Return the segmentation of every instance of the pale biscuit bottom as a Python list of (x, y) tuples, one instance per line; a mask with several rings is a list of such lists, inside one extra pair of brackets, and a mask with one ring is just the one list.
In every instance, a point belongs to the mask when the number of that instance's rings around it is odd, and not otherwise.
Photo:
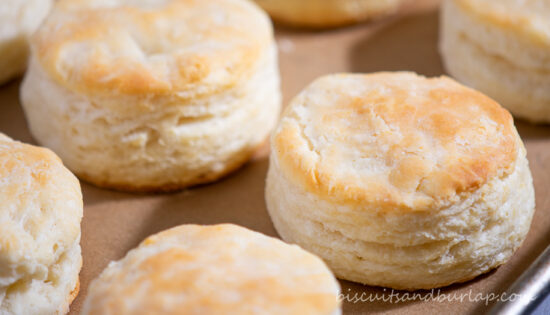
[[(22, 91), (23, 104), (32, 134), (38, 142), (54, 150), (69, 168), (81, 178), (101, 186), (133, 191), (162, 191), (178, 189), (214, 180), (245, 163), (257, 147), (263, 142), (278, 119), (281, 98), (280, 94), (276, 50), (274, 46), (258, 62), (258, 70), (245, 82), (241, 82), (226, 91), (196, 99), (180, 98), (176, 95), (160, 98), (153, 103), (154, 108), (149, 110), (145, 104), (150, 100), (116, 97), (112, 100), (87, 97), (62, 87), (49, 77), (36, 60), (32, 60), (29, 72), (24, 81)], [(122, 104), (124, 108), (134, 106), (136, 110), (115, 110)], [(119, 102), (112, 106), (109, 102)]]
[(63, 253), (53, 265), (49, 266), (44, 278), (34, 275), (29, 275), (6, 287), (0, 287), (0, 314), (24, 314), (33, 315), (56, 314), (64, 314), (68, 313), (70, 304), (78, 294), (79, 288), (79, 274), (82, 264), (80, 241), (79, 237), (70, 249)]
[(458, 202), (440, 210), (392, 213), (391, 209), (382, 213), (343, 204), (333, 204), (325, 198), (307, 192), (287, 178), (274, 158), (271, 162), (267, 180), (266, 199), (268, 210), (276, 228), (282, 238), (320, 256), (339, 278), (367, 284), (409, 290), (434, 288), (469, 280), (506, 262), (523, 241), (528, 231), (534, 211), (534, 195), (531, 176), (523, 148), (512, 173), (502, 178), (494, 178), (472, 193), (464, 193)]

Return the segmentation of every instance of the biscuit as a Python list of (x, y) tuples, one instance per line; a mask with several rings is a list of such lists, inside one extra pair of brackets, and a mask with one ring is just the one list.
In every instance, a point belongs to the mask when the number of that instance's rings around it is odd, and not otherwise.
[(440, 48), (446, 69), (450, 74), (466, 84), (481, 91), (496, 100), (518, 117), (534, 122), (550, 122), (550, 48), (550, 2), (543, 0), (529, 0), (525, 1), (509, 0), (444, 0), (441, 12)]
[(298, 247), (244, 228), (229, 224), (209, 226), (184, 225), (170, 229), (149, 237), (119, 261), (111, 263), (90, 286), (81, 315), (170, 314), (341, 314), (338, 298), (339, 285), (330, 271), (320, 259)]
[(80, 224), (83, 212), (83, 202), (79, 183), (75, 176), (66, 169), (56, 155), (49, 150), (14, 141), (0, 133), (0, 314), (22, 314), (35, 315), (64, 314), (68, 312), (70, 303), (77, 296), (79, 285), (79, 274), (82, 263), (80, 240)]
[(278, 119), (280, 108), (280, 92), (276, 50), (270, 19), (250, 1), (240, 0), (189, 1), (185, 0), (131, 1), (62, 0), (57, 2), (51, 14), (31, 41), (32, 54), (29, 69), (22, 86), (21, 99), (33, 135), (38, 142), (52, 149), (78, 177), (100, 186), (133, 191), (165, 191), (213, 181), (244, 164), (259, 145), (263, 143)]
[(50, 9), (53, 0), (2, 0), (0, 3), (0, 84), (4, 83), (23, 73), (26, 67), (28, 55), (28, 40), (31, 34), (35, 31)]
[(339, 278), (367, 284), (408, 290), (433, 288), (469, 280), (506, 262), (523, 241), (529, 229), (534, 209), (534, 191), (525, 149), (515, 129), (511, 115), (491, 99), (446, 77), (428, 79), (409, 72), (331, 75), (316, 80), (291, 102), (272, 136), (271, 155), (266, 187), (266, 199), (268, 210), (276, 228), (282, 238), (320, 256)]
[(405, 0), (302, 0), (298, 1), (294, 0), (256, 0), (256, 2), (270, 14), (273, 19), (284, 24), (296, 27), (317, 28), (325, 28), (343, 26), (387, 15), (396, 12)]

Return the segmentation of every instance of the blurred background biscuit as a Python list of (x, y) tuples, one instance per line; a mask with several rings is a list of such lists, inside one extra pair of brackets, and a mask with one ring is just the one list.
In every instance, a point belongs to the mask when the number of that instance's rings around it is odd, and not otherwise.
[(396, 12), (404, 0), (298, 0), (256, 0), (256, 2), (270, 14), (275, 21), (288, 25), (296, 27), (317, 28), (326, 28), (342, 26), (380, 17)]
[(49, 11), (53, 1), (51, 0), (2, 0), (0, 3), (0, 84), (4, 83), (22, 74), (26, 68), (29, 52), (28, 41), (31, 34), (35, 31)]
[(445, 0), (442, 5), (441, 16), (440, 48), (446, 69), (453, 76), (464, 83), (485, 93), (499, 102), (516, 116), (534, 122), (550, 122), (550, 2), (546, 0)]

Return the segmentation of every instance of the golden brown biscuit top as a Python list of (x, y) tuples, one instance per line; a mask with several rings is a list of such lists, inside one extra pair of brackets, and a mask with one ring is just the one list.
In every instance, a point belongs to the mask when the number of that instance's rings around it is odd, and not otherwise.
[(123, 259), (107, 268), (98, 279), (93, 282), (84, 309), (84, 314), (256, 314), (331, 314), (339, 308), (337, 297), (339, 289), (337, 282), (320, 259), (294, 245), (288, 245), (279, 240), (230, 224), (210, 226), (183, 225), (149, 237)]
[(13, 175), (21, 169), (28, 169), (32, 172), (32, 176), (40, 184), (47, 184), (45, 181), (47, 177), (45, 173), (62, 164), (61, 160), (54, 153), (47, 149), (30, 145), (15, 141), (1, 133), (0, 134), (0, 178), (5, 179)]
[(550, 1), (546, 0), (452, 0), (470, 12), (474, 13), (483, 21), (487, 23), (492, 23), (509, 31), (514, 32), (531, 39), (536, 43), (550, 48)]
[(194, 97), (230, 87), (253, 71), (258, 59), (272, 44), (272, 29), (268, 17), (250, 1), (240, 0), (60, 0), (56, 5), (52, 13), (34, 36), (32, 42), (34, 51), (40, 63), (59, 83), (81, 92), (97, 93), (148, 94), (178, 93), (181, 98)]
[(314, 82), (291, 102), (272, 138), (273, 155), (285, 176), (300, 183), (308, 191), (338, 202), (363, 204), (373, 210), (423, 210), (441, 206), (456, 199), (460, 193), (478, 188), (491, 178), (511, 171), (521, 145), (510, 114), (495, 102), (480, 93), (465, 87), (446, 77), (427, 79), (410, 72), (364, 74), (343, 74), (324, 77)]

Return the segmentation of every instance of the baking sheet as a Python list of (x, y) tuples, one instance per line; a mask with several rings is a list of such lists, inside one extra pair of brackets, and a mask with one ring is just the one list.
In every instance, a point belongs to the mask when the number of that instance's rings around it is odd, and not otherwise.
[[(71, 306), (71, 314), (78, 314), (90, 281), (97, 276), (110, 261), (120, 259), (132, 248), (149, 235), (174, 226), (187, 223), (210, 224), (232, 222), (272, 236), (277, 236), (266, 211), (264, 200), (264, 188), (268, 152), (265, 146), (245, 167), (219, 182), (172, 194), (148, 195), (130, 194), (100, 189), (82, 182), (85, 208), (82, 228), (83, 268), (80, 276), (81, 292)], [(444, 74), (437, 48), (438, 17), (436, 0), (418, 0), (397, 16), (374, 22), (341, 29), (321, 32), (308, 32), (277, 28), (284, 97), (285, 104), (311, 81), (320, 75), (337, 72), (369, 72), (387, 70), (409, 70), (430, 76)], [(536, 258), (550, 241), (550, 197), (548, 193), (550, 176), (550, 127), (530, 125), (517, 120), (516, 125), (526, 145), (535, 184), (537, 209), (528, 238), (509, 263), (488, 274), (466, 283), (434, 291), (431, 300), (429, 291), (422, 291), (414, 300), (396, 302), (397, 297), (404, 299), (403, 292), (394, 292), (393, 299), (390, 289), (377, 288), (341, 281), (342, 291), (350, 300), (356, 297), (386, 300), (345, 302), (343, 306), (345, 314), (385, 313), (390, 314), (471, 314), (485, 311), (492, 303), (481, 300), (476, 302), (476, 297), (486, 298), (491, 293), (497, 294), (505, 290)], [(19, 80), (0, 87), (0, 131), (18, 140), (33, 143), (18, 101)], [(464, 296), (463, 301), (448, 301), (453, 296)]]

